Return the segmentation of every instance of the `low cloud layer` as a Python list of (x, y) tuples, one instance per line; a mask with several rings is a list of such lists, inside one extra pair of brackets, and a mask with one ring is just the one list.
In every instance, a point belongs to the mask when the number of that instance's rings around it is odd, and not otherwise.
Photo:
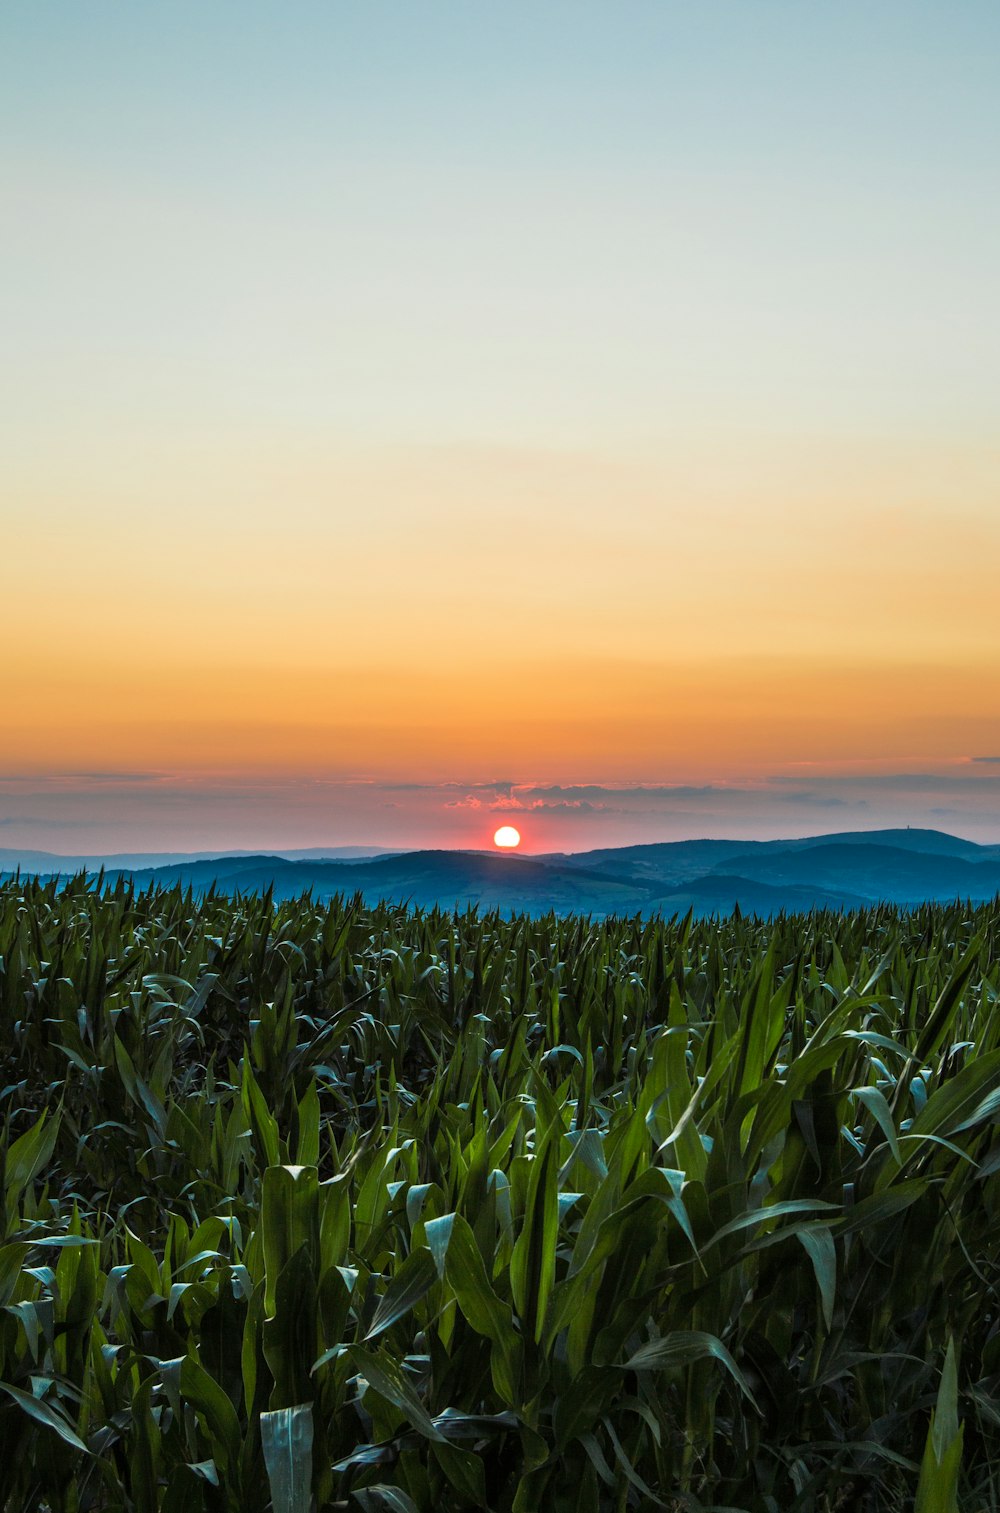
[(621, 783), (494, 780), (415, 782), (315, 774), (291, 777), (203, 776), (154, 772), (0, 775), (0, 822), (6, 850), (38, 848), (73, 855), (132, 851), (273, 850), (348, 845), (385, 847), (488, 847), (501, 817), (518, 825), (527, 851), (577, 850), (699, 836), (759, 838), (912, 825), (947, 828), (973, 839), (1000, 841), (1000, 773), (988, 770), (993, 758), (962, 758), (938, 770), (829, 773), (783, 773), (735, 783)]

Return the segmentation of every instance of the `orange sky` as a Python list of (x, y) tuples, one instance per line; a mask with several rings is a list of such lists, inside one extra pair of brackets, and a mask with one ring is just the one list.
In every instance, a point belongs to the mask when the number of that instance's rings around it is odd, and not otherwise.
[[(0, 669), (4, 725), (2, 773), (15, 780), (11, 802), (35, 774), (60, 788), (57, 804), (7, 804), (10, 842), (77, 850), (113, 833), (123, 848), (210, 845), (377, 843), (479, 844), (492, 815), (456, 811), (446, 789), (430, 804), (433, 785), (481, 783), (748, 786), (742, 810), (613, 813), (543, 805), (524, 828), (526, 847), (546, 849), (707, 829), (810, 830), (894, 820), (937, 823), (992, 837), (998, 813), (986, 768), (963, 768), (966, 758), (1000, 752), (1000, 617), (995, 613), (994, 576), (1000, 553), (997, 453), (983, 445), (958, 453), (926, 440), (908, 446), (747, 441), (720, 459), (709, 445), (622, 448), (619, 454), (491, 447), (362, 449), (326, 444), (276, 450), (208, 444), (176, 452), (22, 464), (13, 539), (19, 570), (4, 603), (19, 649)], [(942, 806), (921, 790), (844, 815), (823, 804), (771, 812), (759, 785), (803, 774), (956, 772), (964, 779), (958, 801)], [(179, 787), (171, 810), (142, 808), (143, 788), (126, 788), (116, 809), (106, 781), (95, 795), (88, 773), (136, 772)], [(371, 809), (358, 783), (423, 783), (422, 796)], [(250, 796), (229, 816), (193, 797), (244, 783)], [(89, 832), (58, 826), (92, 816)], [(83, 775), (74, 800), (64, 775)]]
[(92, 477), (52, 465), (44, 491), (25, 466), (13, 543), (19, 571), (4, 600), (10, 621), (22, 628), (20, 656), (4, 664), (5, 764), (19, 768), (155, 765), (435, 778), (513, 770), (548, 777), (736, 777), (801, 761), (884, 759), (902, 751), (939, 759), (1000, 744), (1000, 619), (995, 610), (995, 566), (1000, 561), (999, 454), (986, 448), (943, 457), (940, 447), (823, 449), (777, 442), (737, 448), (720, 462), (708, 447), (618, 456), (465, 449), (356, 453), (331, 447), (288, 470), (235, 450), (175, 458), (101, 458)]

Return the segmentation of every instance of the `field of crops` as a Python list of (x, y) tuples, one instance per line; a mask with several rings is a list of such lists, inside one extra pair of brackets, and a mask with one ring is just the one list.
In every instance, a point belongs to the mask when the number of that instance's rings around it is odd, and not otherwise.
[(335, 905), (105, 889), (78, 880), (61, 887), (14, 880), (0, 888), (0, 1038), (4, 1157), (0, 1259), (0, 1509), (325, 1513), (329, 1509), (449, 1510), (798, 1509), (994, 1509), (1000, 1500), (1000, 1113), (1000, 907), (714, 923), (505, 919)]

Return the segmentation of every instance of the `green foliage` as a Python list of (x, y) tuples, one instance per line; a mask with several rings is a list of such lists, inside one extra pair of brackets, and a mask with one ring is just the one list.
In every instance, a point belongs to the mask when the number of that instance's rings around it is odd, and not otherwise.
[(936, 1404), (931, 1417), (914, 1508), (916, 1513), (958, 1513), (957, 1488), (962, 1456), (964, 1430), (958, 1420), (958, 1386), (954, 1342), (949, 1341)]
[(1000, 906), (708, 921), (533, 919), (330, 904), (106, 887), (82, 877), (64, 885), (15, 880), (0, 887), (0, 1443), (2, 1513), (324, 1513), (336, 1509), (584, 1513), (725, 1508), (757, 1513), (997, 1507), (992, 1466), (1000, 1462), (1000, 1325), (996, 1261), (1000, 1219)]

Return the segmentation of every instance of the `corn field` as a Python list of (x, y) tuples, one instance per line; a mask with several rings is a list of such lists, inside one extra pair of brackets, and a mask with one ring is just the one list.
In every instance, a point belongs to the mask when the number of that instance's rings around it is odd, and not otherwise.
[(1000, 1273), (1000, 905), (711, 921), (535, 919), (213, 895), (106, 885), (82, 877), (61, 884), (15, 879), (0, 887), (0, 1047), (3, 1114), (0, 1273), (0, 1506), (7, 1513), (325, 1513), (332, 1509), (601, 1513), (617, 1510), (979, 1510), (1000, 1502)]

